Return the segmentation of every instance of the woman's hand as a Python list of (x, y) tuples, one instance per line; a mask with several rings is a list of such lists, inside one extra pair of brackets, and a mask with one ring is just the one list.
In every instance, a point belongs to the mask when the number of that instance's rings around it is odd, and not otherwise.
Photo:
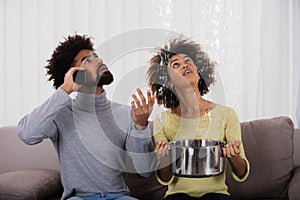
[(165, 157), (169, 155), (169, 153), (168, 144), (162, 141), (158, 141), (157, 143), (156, 141), (156, 144), (154, 152), (158, 154), (157, 155), (161, 157)]
[(241, 142), (239, 141), (233, 141), (235, 142), (231, 142), (225, 145), (225, 148), (223, 150), (224, 157), (230, 158), (238, 156), (240, 153), (240, 148)]
[(141, 90), (139, 88), (136, 90), (139, 96), (139, 98), (134, 94), (132, 94), (133, 101), (131, 102), (131, 106), (133, 110), (133, 121), (137, 129), (143, 129), (148, 123), (148, 119), (153, 109), (153, 108), (155, 101), (155, 95), (152, 96), (150, 91), (148, 89), (147, 94), (147, 101)]

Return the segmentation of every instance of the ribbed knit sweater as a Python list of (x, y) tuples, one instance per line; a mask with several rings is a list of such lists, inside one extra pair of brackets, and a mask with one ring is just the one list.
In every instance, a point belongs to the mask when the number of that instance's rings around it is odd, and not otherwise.
[(46, 138), (50, 138), (56, 149), (60, 164), (61, 181), (63, 185), (64, 191), (62, 199), (66, 199), (74, 195), (91, 195), (101, 193), (115, 193), (130, 194), (124, 179), (124, 172), (149, 172), (149, 166), (147, 169), (147, 164), (151, 158), (148, 153), (151, 140), (149, 127), (143, 130), (135, 130), (131, 117), (131, 107), (112, 102), (106, 98), (106, 92), (99, 94), (88, 94), (78, 93), (74, 101), (63, 89), (58, 89), (54, 94), (41, 105), (36, 108), (29, 114), (24, 116), (20, 121), (18, 125), (18, 133), (20, 138), (27, 144), (35, 144), (41, 142)]
[[(154, 125), (154, 133), (155, 141), (163, 141), (168, 143), (175, 140), (204, 139), (210, 139), (224, 141), (228, 143), (235, 141), (242, 141), (240, 123), (236, 113), (232, 108), (217, 103), (216, 106), (206, 115), (191, 119), (182, 118), (171, 112), (171, 110), (167, 110), (155, 118)], [(158, 178), (159, 182), (164, 185), (168, 185), (168, 191), (166, 192), (166, 196), (178, 193), (186, 193), (193, 197), (198, 198), (209, 192), (228, 194), (228, 186), (225, 184), (226, 174), (225, 172), (220, 175), (216, 176), (201, 178), (191, 178), (175, 176), (173, 175), (170, 181), (165, 182)], [(241, 178), (237, 177), (231, 170), (231, 173), (236, 181), (244, 181), (247, 177), (249, 173), (250, 167), (249, 163), (245, 155), (243, 144), (240, 147), (240, 155), (247, 163), (247, 173)]]

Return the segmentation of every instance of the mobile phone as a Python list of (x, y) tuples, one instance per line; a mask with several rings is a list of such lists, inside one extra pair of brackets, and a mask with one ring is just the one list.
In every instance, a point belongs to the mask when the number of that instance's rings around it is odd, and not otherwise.
[(82, 85), (86, 83), (86, 71), (84, 70), (77, 70), (79, 71), (75, 71), (73, 75), (73, 79), (75, 83)]

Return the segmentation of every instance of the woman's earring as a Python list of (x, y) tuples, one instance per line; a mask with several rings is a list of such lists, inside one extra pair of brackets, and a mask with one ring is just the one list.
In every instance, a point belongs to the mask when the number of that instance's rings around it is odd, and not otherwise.
[(174, 86), (173, 82), (170, 82), (169, 84), (169, 88), (172, 89), (174, 88)]
[(198, 74), (201, 81), (202, 78), (199, 71), (198, 72)]
[(205, 94), (209, 91), (207, 85), (205, 81), (201, 76), (199, 72), (198, 73), (200, 77), (198, 84), (198, 85), (200, 92), (201, 96)]

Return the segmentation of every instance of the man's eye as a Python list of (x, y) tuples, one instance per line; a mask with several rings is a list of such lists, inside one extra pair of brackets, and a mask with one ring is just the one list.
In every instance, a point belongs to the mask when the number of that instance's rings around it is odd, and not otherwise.
[(192, 60), (191, 59), (187, 59), (186, 62), (187, 63), (192, 63)]
[(87, 64), (91, 62), (90, 59), (86, 58), (88, 59), (86, 59), (83, 61), (85, 65), (86, 64)]

